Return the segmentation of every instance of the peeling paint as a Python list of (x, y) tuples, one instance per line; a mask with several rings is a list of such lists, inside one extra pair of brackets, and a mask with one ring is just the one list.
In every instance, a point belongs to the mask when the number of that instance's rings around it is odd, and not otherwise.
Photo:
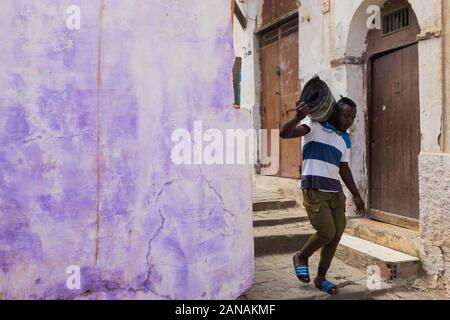
[[(170, 162), (171, 132), (176, 128), (189, 128), (197, 119), (209, 127), (221, 130), (237, 128), (247, 130), (251, 125), (251, 115), (233, 109), (232, 66), (234, 59), (229, 1), (201, 1), (101, 2), (80, 1), (83, 22), (80, 29), (68, 30), (64, 21), (66, 6), (50, 0), (36, 2), (4, 0), (0, 12), (2, 49), (0, 55), (4, 76), (0, 78), (2, 116), (0, 120), (0, 276), (0, 294), (10, 299), (234, 299), (250, 286), (254, 277), (251, 205), (251, 166), (176, 166)], [(81, 271), (81, 290), (66, 289), (66, 267), (77, 264)], [(173, 27), (181, 20), (185, 23), (182, 29)]]

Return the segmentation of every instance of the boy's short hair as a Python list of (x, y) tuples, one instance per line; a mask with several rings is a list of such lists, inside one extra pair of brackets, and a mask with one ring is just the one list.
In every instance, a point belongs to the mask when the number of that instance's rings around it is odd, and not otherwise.
[(351, 99), (347, 97), (340, 95), (341, 99), (336, 103), (336, 106), (335, 106), (338, 111), (343, 110), (341, 109), (343, 105), (347, 105), (353, 108), (356, 108), (356, 103)]

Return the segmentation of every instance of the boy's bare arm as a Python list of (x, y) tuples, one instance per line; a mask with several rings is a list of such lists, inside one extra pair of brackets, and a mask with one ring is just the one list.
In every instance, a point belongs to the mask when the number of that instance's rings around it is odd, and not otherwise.
[(361, 214), (365, 213), (365, 205), (355, 184), (352, 174), (351, 170), (347, 162), (341, 162), (340, 167), (340, 175), (345, 184), (352, 194), (354, 199), (354, 202), (356, 206), (359, 213)]
[(288, 139), (301, 137), (306, 135), (310, 132), (310, 128), (306, 126), (298, 124), (309, 114), (309, 107), (304, 103), (296, 102), (297, 111), (296, 116), (292, 119), (286, 122), (282, 127), (280, 131), (280, 137), (284, 139)]

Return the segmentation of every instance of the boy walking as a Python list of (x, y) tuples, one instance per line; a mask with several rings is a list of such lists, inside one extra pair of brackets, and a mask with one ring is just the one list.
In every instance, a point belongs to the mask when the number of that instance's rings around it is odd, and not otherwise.
[(357, 189), (350, 169), (348, 164), (351, 145), (350, 137), (347, 131), (353, 123), (356, 116), (356, 105), (351, 99), (342, 97), (336, 104), (331, 118), (326, 122), (311, 121), (307, 116), (310, 112), (309, 107), (304, 103), (297, 102), (297, 112), (295, 117), (284, 124), (280, 132), (280, 137), (286, 139), (302, 137), (303, 162), (301, 184), (304, 205), (310, 222), (316, 231), (310, 238), (300, 252), (293, 257), (293, 261), (296, 274), (299, 280), (304, 283), (310, 283), (308, 260), (317, 250), (321, 249), (321, 253), (317, 275), (314, 281), (315, 286), (321, 290), (333, 295), (338, 293), (338, 287), (326, 279), (326, 274), (329, 268), (346, 225), (345, 209), (346, 199), (340, 181), (340, 176), (353, 195), (353, 199), (359, 214), (365, 213), (365, 205)]

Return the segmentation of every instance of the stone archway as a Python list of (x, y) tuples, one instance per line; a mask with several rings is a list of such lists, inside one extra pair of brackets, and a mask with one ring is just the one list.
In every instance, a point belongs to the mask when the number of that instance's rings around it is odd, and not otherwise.
[[(443, 65), (439, 63), (433, 63), (437, 57), (442, 57), (443, 46), (442, 41), (442, 3), (438, 0), (433, 0), (425, 2), (420, 0), (408, 0), (417, 18), (421, 31), (417, 38), (419, 42), (419, 65), (421, 98), (421, 105), (425, 105), (425, 101), (432, 107), (421, 111), (424, 120), (436, 124), (432, 127), (424, 130), (426, 123), (421, 122), (423, 138), (422, 151), (427, 152), (440, 152), (441, 148), (438, 143), (440, 134), (440, 126), (435, 125), (441, 122), (443, 101), (443, 92), (442, 83)], [(360, 81), (364, 74), (363, 56), (367, 46), (366, 40), (367, 32), (366, 22), (368, 17), (366, 10), (369, 5), (376, 5), (381, 6), (387, 0), (361, 0), (355, 2), (353, 14), (347, 31), (344, 63), (346, 67), (346, 88), (362, 105), (366, 107), (364, 89)]]

